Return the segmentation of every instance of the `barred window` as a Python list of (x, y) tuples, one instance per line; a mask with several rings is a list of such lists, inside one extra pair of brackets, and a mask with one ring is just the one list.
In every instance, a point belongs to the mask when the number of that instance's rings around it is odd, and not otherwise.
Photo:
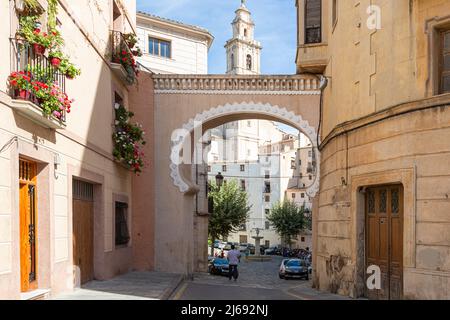
[(128, 205), (127, 203), (119, 202), (115, 202), (115, 242), (116, 246), (125, 245), (129, 243), (130, 238), (129, 234), (127, 217)]

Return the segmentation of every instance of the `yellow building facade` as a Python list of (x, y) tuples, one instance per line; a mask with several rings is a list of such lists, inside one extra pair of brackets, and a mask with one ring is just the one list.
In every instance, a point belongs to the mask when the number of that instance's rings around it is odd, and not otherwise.
[[(314, 283), (317, 288), (355, 297), (366, 297), (376, 299), (450, 299), (450, 142), (450, 79), (447, 74), (450, 69), (450, 2), (441, 0), (386, 1), (298, 0), (297, 4), (298, 12), (298, 32), (297, 67), (299, 73), (324, 74), (329, 82), (323, 93), (320, 130), (321, 170), (320, 195), (315, 199), (314, 222)], [(366, 284), (372, 266), (380, 267), (381, 288), (370, 290)]]

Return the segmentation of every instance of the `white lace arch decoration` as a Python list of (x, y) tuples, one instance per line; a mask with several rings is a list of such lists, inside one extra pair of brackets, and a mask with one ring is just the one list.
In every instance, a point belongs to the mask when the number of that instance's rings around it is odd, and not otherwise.
[(179, 188), (180, 192), (185, 193), (189, 191), (189, 184), (185, 182), (180, 172), (178, 163), (184, 140), (194, 131), (195, 125), (202, 124), (221, 117), (242, 113), (260, 115), (266, 115), (278, 119), (282, 122), (291, 126), (299, 130), (307, 136), (310, 140), (314, 149), (316, 158), (316, 170), (315, 179), (311, 185), (307, 188), (306, 192), (310, 197), (314, 197), (319, 190), (320, 176), (320, 153), (317, 144), (317, 134), (315, 128), (309, 125), (308, 121), (304, 120), (301, 116), (295, 114), (285, 108), (268, 104), (249, 102), (244, 102), (215, 107), (196, 115), (194, 119), (190, 119), (188, 123), (185, 123), (180, 131), (185, 133), (184, 135), (176, 134), (172, 139), (173, 141), (171, 151), (170, 175), (173, 180), (175, 186)]

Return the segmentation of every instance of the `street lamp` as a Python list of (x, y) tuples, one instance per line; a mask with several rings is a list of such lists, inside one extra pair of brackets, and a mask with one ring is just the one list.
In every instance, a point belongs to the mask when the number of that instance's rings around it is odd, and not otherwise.
[(224, 176), (221, 173), (220, 171), (215, 177), (217, 186), (218, 186), (220, 189), (222, 185), (224, 180)]

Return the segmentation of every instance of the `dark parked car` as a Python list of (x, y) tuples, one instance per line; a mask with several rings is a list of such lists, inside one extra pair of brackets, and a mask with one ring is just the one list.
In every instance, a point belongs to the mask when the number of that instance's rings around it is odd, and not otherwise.
[(219, 258), (214, 258), (214, 259), (210, 261), (208, 269), (209, 273), (213, 275), (228, 275), (229, 269), (229, 263), (227, 259)]
[(239, 250), (244, 253), (247, 251), (250, 253), (248, 254), (255, 254), (255, 246), (253, 244), (247, 243), (241, 243), (239, 246)]
[(269, 248), (264, 245), (260, 245), (260, 254), (263, 255), (265, 254), (265, 250)]
[(265, 255), (277, 255), (278, 251), (278, 248), (276, 247), (270, 247), (272, 248), (265, 249)]
[(284, 279), (293, 278), (305, 278), (303, 279), (309, 280), (309, 273), (308, 264), (305, 260), (297, 259), (291, 259), (285, 264), (284, 271), (283, 273), (280, 269), (280, 278), (283, 277)]

